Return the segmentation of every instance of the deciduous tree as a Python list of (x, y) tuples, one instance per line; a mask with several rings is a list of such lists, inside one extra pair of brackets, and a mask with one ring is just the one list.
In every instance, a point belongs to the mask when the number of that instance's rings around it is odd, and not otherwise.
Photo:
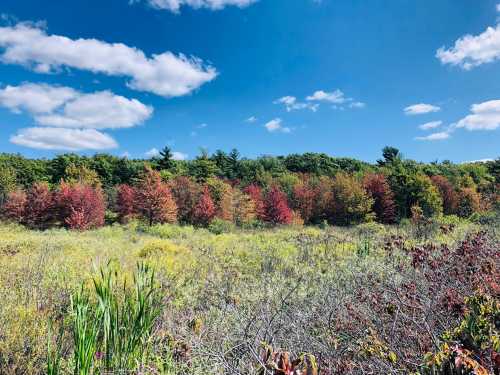
[(208, 186), (205, 186), (200, 196), (198, 201), (195, 206), (193, 212), (193, 224), (203, 226), (207, 226), (214, 218), (216, 214), (216, 209), (212, 199), (210, 193)]
[(264, 202), (265, 212), (265, 220), (270, 223), (275, 224), (291, 224), (293, 217), (292, 211), (288, 205), (287, 200), (285, 193), (280, 190), (278, 186), (272, 186), (267, 194)]
[(394, 199), (394, 195), (385, 176), (382, 174), (367, 174), (363, 180), (363, 185), (365, 189), (371, 196), (374, 201), (373, 206), (373, 210), (376, 216), (378, 222), (389, 224), (395, 223), (396, 217), (396, 207)]
[(177, 219), (177, 207), (175, 201), (172, 196), (169, 186), (163, 182), (159, 173), (147, 167), (146, 170), (135, 190), (135, 206), (138, 214), (142, 217), (151, 225), (158, 223), (174, 223)]

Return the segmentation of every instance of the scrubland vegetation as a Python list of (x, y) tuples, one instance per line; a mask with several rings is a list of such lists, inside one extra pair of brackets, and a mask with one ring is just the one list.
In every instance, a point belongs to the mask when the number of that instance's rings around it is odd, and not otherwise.
[(0, 186), (2, 197), (2, 223), (0, 227), (0, 374), (97, 374), (106, 373), (177, 374), (267, 374), (272, 375), (343, 374), (498, 374), (500, 370), (500, 299), (499, 162), (462, 164), (442, 163), (423, 164), (404, 159), (396, 149), (386, 148), (378, 165), (312, 154), (252, 160), (239, 159), (237, 153), (202, 155), (194, 161), (173, 161), (167, 149), (160, 158), (147, 161), (120, 159), (104, 155), (86, 158), (66, 154), (51, 160), (30, 160), (14, 155), (0, 155)]

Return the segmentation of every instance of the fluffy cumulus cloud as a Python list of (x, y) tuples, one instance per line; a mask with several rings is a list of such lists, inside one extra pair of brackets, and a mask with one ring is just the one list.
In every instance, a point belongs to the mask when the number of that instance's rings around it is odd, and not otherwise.
[[(489, 27), (482, 33), (478, 35), (472, 35), (468, 34), (456, 40), (453, 47), (447, 48), (442, 46), (436, 53), (436, 57), (440, 60), (442, 64), (447, 64), (461, 67), (462, 69), (469, 70), (473, 68), (484, 64), (493, 62), (500, 59), (500, 23), (493, 27)], [(500, 4), (496, 4), (496, 11), (500, 13)]]
[(33, 114), (39, 114), (50, 113), (68, 101), (77, 97), (78, 93), (73, 89), (66, 87), (51, 86), (44, 84), (25, 83), (19, 86), (7, 86), (0, 90), (0, 105), (5, 107), (16, 113), (20, 113), (23, 111), (27, 111)]
[(153, 108), (145, 105), (136, 99), (130, 99), (105, 91), (88, 94), (79, 92), (70, 88), (42, 84), (26, 83), (19, 86), (8, 86), (0, 90), (0, 105), (6, 107), (14, 112), (18, 113), (24, 110), (33, 115), (36, 123), (44, 126), (74, 128), (92, 128), (96, 129), (113, 128), (128, 128), (141, 124), (152, 116)]
[(418, 115), (431, 113), (440, 111), (441, 109), (440, 107), (429, 104), (419, 103), (421, 104), (416, 104), (408, 106), (409, 107), (404, 108), (404, 111), (406, 115)]
[(500, 59), (500, 24), (495, 27), (489, 27), (482, 33), (476, 36), (470, 35), (466, 35), (460, 38), (455, 42), (454, 46), (448, 49), (444, 47), (440, 48), (436, 54), (437, 58), (444, 64), (448, 64), (458, 66), (466, 70), (469, 70), (480, 65)]
[(442, 125), (443, 122), (441, 121), (431, 121), (433, 122), (429, 122), (419, 125), (419, 129), (424, 130), (429, 130), (437, 128)]
[(433, 133), (427, 136), (423, 137), (416, 137), (417, 140), (428, 141), (435, 141), (444, 140), (450, 138), (450, 132), (448, 131), (442, 131), (444, 132), (439, 132)]
[[(182, 6), (189, 6), (196, 9), (201, 8), (208, 8), (214, 10), (219, 10), (224, 8), (227, 6), (236, 6), (242, 8), (250, 5), (254, 3), (259, 0), (145, 0), (153, 7), (159, 9), (163, 9), (178, 13)], [(136, 3), (142, 0), (131, 0), (130, 3)]]
[(63, 67), (79, 69), (112, 76), (122, 76), (129, 77), (128, 86), (133, 89), (141, 91), (151, 92), (164, 97), (174, 97), (188, 94), (202, 85), (214, 79), (217, 75), (215, 68), (205, 65), (200, 59), (166, 52), (148, 57), (139, 49), (120, 43), (109, 43), (94, 39), (71, 39), (65, 36), (53, 35), (48, 35), (45, 30), (35, 24), (19, 23), (14, 26), (0, 27), (0, 48), (4, 50), (0, 58), (2, 62), (12, 64), (21, 64), (41, 73), (57, 72)]
[(116, 141), (111, 137), (94, 129), (72, 129), (50, 128), (26, 128), (20, 130), (18, 133), (10, 138), (11, 143), (18, 145), (37, 149), (54, 150), (78, 151), (83, 150), (97, 150), (112, 149), (118, 147)]
[(464, 128), (468, 130), (495, 130), (500, 127), (500, 100), (493, 100), (471, 106), (471, 114), (460, 120), (456, 125), (457, 128)]
[(314, 112), (316, 112), (319, 106), (319, 104), (315, 103), (305, 103), (297, 101), (297, 98), (293, 96), (285, 96), (281, 98), (280, 98), (275, 101), (274, 100), (274, 104), (283, 104), (288, 112), (295, 110), (308, 109), (309, 109)]
[(282, 121), (282, 119), (278, 118), (276, 118), (266, 123), (264, 126), (269, 132), (273, 132), (290, 133), (291, 129), (288, 127), (284, 127)]

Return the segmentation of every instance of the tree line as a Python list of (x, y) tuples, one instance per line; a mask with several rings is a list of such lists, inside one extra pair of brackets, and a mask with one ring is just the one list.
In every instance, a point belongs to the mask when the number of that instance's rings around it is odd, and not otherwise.
[(336, 158), (323, 154), (309, 153), (275, 157), (265, 156), (255, 159), (242, 158), (236, 149), (228, 153), (218, 151), (211, 155), (204, 151), (194, 160), (184, 161), (174, 160), (171, 150), (167, 147), (156, 157), (147, 160), (122, 158), (106, 154), (97, 154), (91, 157), (68, 154), (59, 155), (52, 159), (28, 159), (16, 154), (0, 154), (0, 201), (2, 216), (34, 228), (46, 228), (57, 225), (80, 230), (102, 226), (107, 222), (141, 219), (151, 225), (157, 223), (178, 223), (206, 226), (216, 219), (241, 225), (260, 223), (277, 224), (318, 224), (351, 225), (375, 220), (382, 223), (393, 224), (418, 212), (427, 217), (438, 216), (443, 214), (468, 217), (475, 213), (489, 211), (499, 206), (500, 160), (483, 163), (456, 164), (449, 162), (420, 163), (405, 158), (397, 148), (384, 147), (381, 158), (374, 164), (348, 158)]

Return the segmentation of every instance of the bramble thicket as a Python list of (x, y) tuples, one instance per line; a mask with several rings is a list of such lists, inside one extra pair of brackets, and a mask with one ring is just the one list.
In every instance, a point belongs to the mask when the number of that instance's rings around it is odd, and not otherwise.
[(159, 156), (148, 160), (130, 160), (103, 154), (87, 157), (70, 154), (61, 155), (49, 160), (30, 160), (18, 155), (0, 154), (0, 200), (4, 217), (32, 228), (47, 228), (53, 226), (63, 226), (73, 229), (95, 228), (117, 220), (123, 223), (132, 218), (139, 218), (152, 225), (158, 223), (179, 223), (207, 226), (215, 219), (240, 225), (250, 225), (260, 222), (271, 224), (329, 224), (345, 226), (372, 221), (389, 224), (411, 217), (412, 208), (419, 207), (425, 217), (448, 215), (467, 217), (493, 210), (499, 201), (500, 160), (483, 163), (455, 164), (448, 162), (426, 164), (404, 159), (397, 149), (387, 146), (383, 151), (383, 158), (374, 165), (348, 158), (333, 158), (323, 154), (307, 154), (282, 157), (262, 157), (254, 160), (242, 159), (235, 149), (229, 154), (219, 151), (210, 156), (205, 151), (193, 161), (176, 161), (167, 147)]

